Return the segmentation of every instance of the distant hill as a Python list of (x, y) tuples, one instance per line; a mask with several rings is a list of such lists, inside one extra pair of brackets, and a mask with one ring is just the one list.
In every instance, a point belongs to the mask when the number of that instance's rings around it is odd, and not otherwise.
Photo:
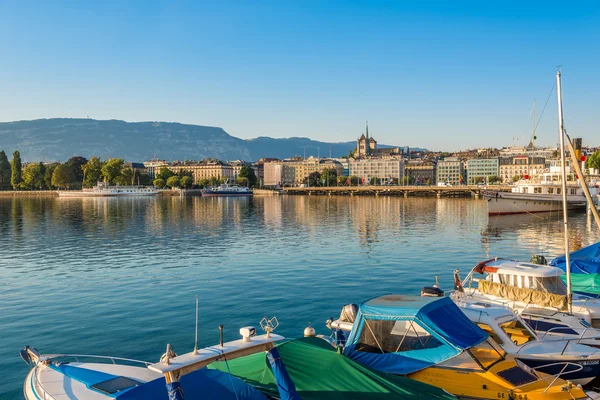
[(332, 156), (337, 157), (345, 155), (356, 147), (356, 142), (334, 143), (319, 142), (306, 138), (296, 138), (276, 139), (267, 137), (245, 140), (231, 136), (223, 128), (162, 122), (128, 122), (117, 120), (103, 120), (56, 118), (0, 123), (0, 150), (4, 150), (8, 156), (15, 150), (19, 150), (24, 161), (65, 161), (74, 155), (124, 158), (129, 161), (144, 161), (155, 157), (168, 160), (192, 160), (212, 157), (224, 160), (240, 160), (252, 161), (264, 157), (284, 158), (304, 154), (305, 146), (307, 155), (317, 155), (318, 147), (322, 156), (328, 156), (330, 147)]

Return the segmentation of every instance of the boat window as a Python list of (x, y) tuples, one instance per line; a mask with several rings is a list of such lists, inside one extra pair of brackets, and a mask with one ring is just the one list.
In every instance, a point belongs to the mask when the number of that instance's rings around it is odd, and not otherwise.
[(566, 286), (562, 280), (557, 276), (553, 276), (555, 277), (550, 277), (536, 278), (537, 284), (537, 290), (543, 291), (549, 293), (557, 294), (562, 295), (567, 295), (567, 290)]
[(534, 187), (534, 193), (542, 193), (542, 188), (540, 187)]
[(503, 356), (496, 347), (492, 346), (487, 340), (473, 347), (468, 350), (473, 356), (483, 367), (483, 368), (487, 369), (496, 363), (503, 360)]
[(403, 320), (398, 321), (380, 320), (374, 320), (365, 318), (363, 327), (356, 347), (358, 351), (374, 353), (381, 353), (400, 352), (433, 348), (439, 347), (443, 344), (422, 327), (421, 327), (417, 321)]
[(462, 369), (471, 370), (482, 371), (483, 369), (466, 350), (457, 356), (450, 359), (444, 361), (436, 365), (436, 366), (444, 368)]
[(571, 191), (571, 195), (576, 195), (577, 193), (576, 189), (572, 188)]
[(500, 324), (501, 329), (505, 332), (512, 342), (517, 345), (521, 345), (528, 342), (537, 339), (519, 320), (516, 319)]
[(553, 190), (554, 192), (553, 188), (548, 188), (548, 194), (553, 194)]
[(527, 318), (523, 317), (523, 320), (535, 331), (541, 332), (545, 332), (557, 334), (575, 335), (579, 334), (574, 330), (569, 327), (569, 326), (555, 322), (550, 321), (531, 318)]
[(478, 326), (484, 331), (497, 343), (501, 345), (503, 344), (503, 342), (501, 338), (489, 325), (482, 323), (477, 323)]
[(103, 393), (109, 394), (109, 395), (117, 393), (127, 389), (141, 385), (143, 383), (123, 376), (119, 376), (114, 378), (91, 385), (91, 389), (92, 388)]
[(556, 190), (557, 194), (561, 194), (561, 188), (556, 188)]

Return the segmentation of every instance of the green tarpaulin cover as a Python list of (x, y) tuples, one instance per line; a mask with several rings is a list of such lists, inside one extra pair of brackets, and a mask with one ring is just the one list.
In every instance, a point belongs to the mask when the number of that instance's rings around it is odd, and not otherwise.
[[(301, 399), (306, 400), (366, 399), (373, 400), (412, 399), (452, 399), (455, 398), (440, 389), (403, 377), (377, 372), (362, 366), (336, 351), (330, 344), (320, 338), (302, 338), (277, 345), (281, 357)], [(277, 386), (264, 352), (226, 362), (211, 363), (208, 368), (215, 368), (232, 374), (270, 395), (278, 396)]]
[[(590, 274), (571, 274), (572, 290), (576, 292), (581, 292), (600, 295), (600, 274), (592, 273)], [(566, 284), (566, 275), (562, 275), (561, 278)]]

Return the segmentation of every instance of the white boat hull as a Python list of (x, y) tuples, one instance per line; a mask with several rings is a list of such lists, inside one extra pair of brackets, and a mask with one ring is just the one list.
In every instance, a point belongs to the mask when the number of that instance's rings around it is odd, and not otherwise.
[(97, 192), (75, 191), (58, 191), (59, 197), (117, 197), (145, 197), (158, 195), (159, 191), (145, 192), (136, 193), (120, 192), (111, 192), (105, 193)]
[[(518, 193), (498, 192), (483, 192), (483, 196), (487, 202), (489, 215), (505, 215), (531, 213), (537, 213), (557, 211), (562, 211), (562, 199), (560, 195), (532, 194), (526, 195)], [(586, 203), (585, 198), (581, 199), (579, 195), (575, 198), (569, 199), (566, 206), (570, 210), (586, 208)]]

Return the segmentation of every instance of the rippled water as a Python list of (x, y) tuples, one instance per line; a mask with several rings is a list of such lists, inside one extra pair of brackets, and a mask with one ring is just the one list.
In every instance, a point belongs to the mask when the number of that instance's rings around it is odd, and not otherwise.
[[(560, 215), (494, 217), (488, 222), (486, 204), (483, 200), (462, 199), (287, 196), (278, 197), (230, 198), (71, 199), (25, 197), (0, 199), (0, 371), (0, 399), (21, 398), (21, 386), (28, 367), (18, 358), (18, 351), (27, 343), (46, 353), (61, 352), (110, 355), (156, 361), (170, 342), (178, 352), (192, 351), (194, 339), (194, 300), (197, 293), (200, 299), (200, 346), (218, 342), (218, 324), (225, 324), (226, 340), (236, 339), (239, 326), (256, 324), (262, 316), (277, 316), (281, 324), (277, 332), (290, 337), (299, 336), (309, 320), (320, 333), (327, 333), (323, 323), (329, 316), (337, 316), (343, 304), (390, 292), (416, 294), (439, 274), (443, 288), (452, 286), (452, 271), (459, 267), (464, 273), (477, 262), (495, 255), (527, 259), (533, 254), (558, 255), (563, 242)], [(593, 243), (600, 233), (585, 214), (573, 214), (570, 234), (574, 248)]]

